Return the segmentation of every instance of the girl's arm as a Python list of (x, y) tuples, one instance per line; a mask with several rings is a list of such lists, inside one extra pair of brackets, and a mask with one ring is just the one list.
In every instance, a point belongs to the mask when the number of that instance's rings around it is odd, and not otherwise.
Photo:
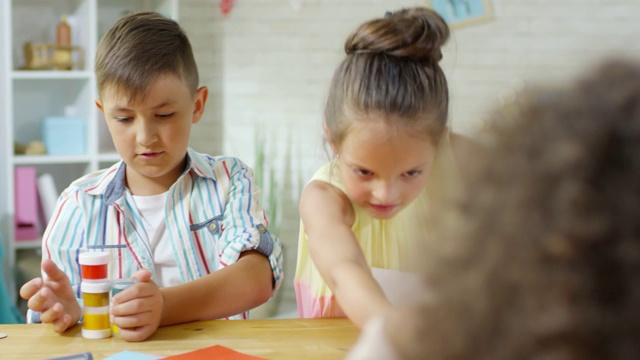
[(329, 184), (319, 181), (313, 181), (304, 190), (301, 196), (299, 208), (301, 217), (307, 233), (310, 255), (321, 276), (335, 295), (341, 308), (346, 314), (357, 326), (361, 327), (374, 315), (384, 313), (392, 308), (378, 283), (373, 277), (369, 266), (351, 228), (354, 220), (354, 214), (352, 206), (344, 193)]

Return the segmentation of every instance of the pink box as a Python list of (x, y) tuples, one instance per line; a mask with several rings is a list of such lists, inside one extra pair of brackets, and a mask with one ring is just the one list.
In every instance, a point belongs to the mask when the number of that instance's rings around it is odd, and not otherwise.
[(16, 240), (33, 240), (39, 238), (38, 229), (38, 205), (37, 182), (36, 178), (37, 174), (37, 169), (33, 166), (15, 167), (15, 237)]

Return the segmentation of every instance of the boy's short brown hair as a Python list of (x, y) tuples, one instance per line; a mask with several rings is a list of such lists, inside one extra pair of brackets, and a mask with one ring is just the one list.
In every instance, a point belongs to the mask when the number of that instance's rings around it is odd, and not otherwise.
[(116, 22), (102, 38), (98, 47), (95, 60), (95, 70), (98, 91), (100, 97), (108, 86), (115, 86), (128, 94), (130, 100), (134, 101), (138, 98), (143, 98), (145, 89), (160, 75), (171, 74), (181, 77), (185, 82), (193, 95), (197, 89), (199, 81), (199, 76), (191, 45), (185, 33), (176, 21), (163, 16), (155, 12), (139, 12), (125, 15)]

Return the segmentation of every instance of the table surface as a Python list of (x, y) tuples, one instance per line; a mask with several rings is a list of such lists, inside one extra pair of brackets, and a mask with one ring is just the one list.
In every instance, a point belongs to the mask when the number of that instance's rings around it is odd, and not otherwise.
[(269, 359), (343, 359), (349, 349), (356, 341), (360, 330), (347, 319), (274, 319), (272, 320), (220, 320), (196, 322), (159, 328), (155, 334), (144, 342), (130, 343), (118, 338), (111, 338), (96, 340), (82, 338), (80, 324), (62, 334), (55, 333), (49, 325), (41, 324), (17, 325), (0, 325), (0, 332), (6, 334), (6, 338), (0, 340), (1, 359), (42, 359), (91, 351), (94, 359), (99, 360), (125, 350), (164, 356), (179, 354), (215, 345), (221, 345), (239, 352)]

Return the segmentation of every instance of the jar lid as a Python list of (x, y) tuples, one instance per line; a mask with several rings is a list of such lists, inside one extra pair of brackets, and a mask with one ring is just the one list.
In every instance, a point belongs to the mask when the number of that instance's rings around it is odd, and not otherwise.
[(108, 264), (109, 260), (109, 253), (104, 251), (88, 251), (84, 252), (81, 252), (79, 256), (79, 263), (82, 265), (101, 265)]
[(81, 292), (86, 293), (108, 293), (111, 289), (111, 282), (104, 280), (106, 281), (98, 282), (87, 282), (83, 281), (81, 284)]
[(111, 329), (97, 330), (90, 330), (82, 328), (81, 332), (83, 337), (89, 339), (101, 339), (111, 337), (112, 335)]
[(112, 289), (116, 290), (123, 290), (131, 286), (135, 285), (138, 281), (135, 279), (130, 279), (122, 278), (120, 279), (114, 280), (112, 283)]

